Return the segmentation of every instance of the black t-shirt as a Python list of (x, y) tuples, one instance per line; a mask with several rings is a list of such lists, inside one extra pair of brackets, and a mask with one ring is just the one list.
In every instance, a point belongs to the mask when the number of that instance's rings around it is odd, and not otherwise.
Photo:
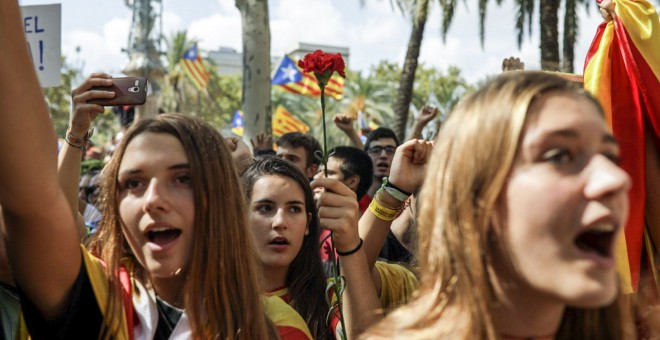
[(46, 320), (22, 291), (18, 289), (21, 303), (22, 311), (27, 327), (32, 339), (98, 339), (103, 319), (102, 315), (94, 294), (85, 266), (81, 264), (81, 269), (73, 287), (72, 291), (66, 304), (59, 318), (55, 320)]
[[(23, 314), (27, 327), (32, 339), (97, 339), (101, 333), (101, 327), (104, 320), (85, 267), (83, 263), (68, 300), (59, 318), (55, 320), (46, 320), (22, 291), (18, 289)], [(168, 339), (181, 316), (183, 311), (172, 307), (157, 299), (157, 305), (159, 312), (159, 319), (154, 340), (164, 340)]]
[(391, 230), (388, 233), (387, 238), (384, 245), (379, 254), (378, 257), (385, 260), (389, 262), (395, 262), (409, 264), (412, 260), (413, 256), (399, 241), (396, 237)]

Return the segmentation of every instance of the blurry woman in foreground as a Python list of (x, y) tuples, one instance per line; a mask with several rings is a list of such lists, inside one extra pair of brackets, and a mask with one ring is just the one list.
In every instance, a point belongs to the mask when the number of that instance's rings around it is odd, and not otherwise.
[(486, 339), (552, 339), (556, 338), (597, 339), (628, 339), (635, 333), (621, 308), (618, 280), (614, 262), (614, 242), (627, 218), (630, 178), (617, 165), (619, 146), (606, 127), (601, 106), (576, 83), (548, 74), (531, 72), (513, 72), (500, 76), (466, 99), (454, 110), (435, 145), (426, 180), (421, 191), (419, 221), (419, 254), (421, 286), (416, 300), (391, 314), (368, 332), (367, 337), (388, 338), (395, 334), (397, 338)]

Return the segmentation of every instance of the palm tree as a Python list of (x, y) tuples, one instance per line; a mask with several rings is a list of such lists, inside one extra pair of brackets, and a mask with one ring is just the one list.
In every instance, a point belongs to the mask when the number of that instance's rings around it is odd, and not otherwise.
[(268, 0), (236, 0), (235, 4), (241, 13), (242, 23), (243, 53), (243, 109), (245, 126), (244, 138), (249, 139), (254, 137), (260, 132), (271, 131), (271, 122), (272, 118), (271, 107), (270, 36)]
[(391, 90), (389, 84), (370, 77), (363, 77), (362, 72), (350, 73), (350, 82), (347, 82), (344, 95), (342, 102), (346, 108), (345, 111), (349, 114), (357, 116), (358, 112), (362, 114), (366, 122), (372, 121), (379, 125), (389, 126), (393, 121), (393, 111), (389, 102), (391, 97)]
[[(429, 0), (397, 0), (397, 4), (402, 11), (408, 10), (411, 14), (412, 28), (409, 40), (405, 59), (399, 82), (398, 92), (394, 106), (394, 119), (392, 127), (399, 140), (404, 140), (407, 120), (412, 96), (419, 56), (429, 9)], [(450, 19), (444, 22), (450, 22)]]
[(589, 11), (591, 1), (587, 0), (565, 0), (564, 32), (563, 33), (563, 53), (561, 68), (562, 72), (570, 73), (574, 73), (574, 46), (576, 42), (579, 28), (579, 22), (576, 9), (579, 4), (584, 4)]
[[(560, 5), (560, 0), (539, 0), (540, 29), (541, 68), (545, 70), (558, 71), (573, 73), (574, 50), (579, 26), (576, 8), (579, 4), (584, 4), (589, 8), (589, 0), (564, 0), (565, 12), (564, 20), (563, 49), (563, 62), (560, 61), (559, 46), (558, 19), (558, 12)], [(532, 18), (536, 1), (534, 0), (516, 0), (518, 11), (516, 23), (516, 28), (518, 35), (518, 46), (521, 47), (526, 25), (530, 36), (532, 28)]]
[(189, 108), (189, 98), (196, 96), (196, 90), (191, 82), (187, 79), (181, 63), (182, 55), (196, 43), (196, 41), (188, 39), (186, 31), (179, 31), (165, 41), (167, 49), (166, 57), (167, 61), (167, 73), (165, 77), (165, 83), (163, 87), (162, 104), (164, 110), (171, 112), (187, 112)]
[[(418, 66), (418, 59), (420, 52), (425, 27), (430, 9), (431, 3), (429, 0), (395, 0), (396, 4), (402, 12), (409, 13), (412, 19), (412, 28), (405, 59), (399, 82), (397, 97), (394, 107), (394, 114), (393, 129), (400, 141), (404, 139), (410, 105), (411, 104), (416, 71)], [(452, 22), (458, 0), (438, 0), (442, 13), (442, 32), (443, 42), (446, 38), (446, 35)], [(484, 40), (484, 23), (485, 21), (487, 0), (479, 0), (480, 26), (480, 34), (482, 47)], [(502, 0), (495, 0), (499, 5)], [(392, 5), (393, 0), (389, 0)]]
[(167, 48), (167, 73), (165, 77), (162, 96), (162, 109), (167, 112), (179, 112), (200, 117), (217, 127), (221, 128), (229, 122), (232, 114), (239, 106), (240, 88), (236, 85), (239, 81), (236, 77), (218, 76), (216, 65), (203, 60), (204, 65), (209, 73), (210, 78), (205, 88), (201, 91), (196, 88), (186, 74), (181, 63), (182, 57), (189, 48), (198, 43), (194, 40), (189, 40), (186, 31), (179, 31), (165, 41)]

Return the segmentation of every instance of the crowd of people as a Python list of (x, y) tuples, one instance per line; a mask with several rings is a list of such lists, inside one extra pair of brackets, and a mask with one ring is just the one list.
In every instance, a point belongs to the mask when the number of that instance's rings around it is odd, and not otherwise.
[(25, 43), (17, 1), (1, 1), (0, 40), (10, 52), (0, 59), (0, 220), (0, 334), (6, 339), (430, 339), (650, 339), (660, 337), (658, 304), (628, 299), (621, 291), (615, 264), (615, 244), (628, 218), (631, 178), (619, 165), (621, 148), (607, 125), (603, 108), (579, 83), (550, 73), (527, 71), (506, 72), (488, 81), (456, 106), (434, 140), (421, 139), (422, 128), (435, 120), (438, 110), (429, 106), (420, 111), (410, 135), (401, 141), (389, 128), (374, 129), (363, 144), (349, 115), (337, 114), (334, 126), (344, 131), (353, 144), (329, 149), (326, 164), (317, 156), (324, 152), (314, 136), (292, 131), (273, 142), (267, 134), (258, 135), (251, 148), (240, 137), (224, 136), (205, 121), (177, 112), (134, 121), (108, 156), (88, 147), (94, 120), (105, 108), (87, 101), (116, 95), (95, 87), (112, 85), (112, 76), (95, 72), (73, 91), (69, 131), (59, 147)]

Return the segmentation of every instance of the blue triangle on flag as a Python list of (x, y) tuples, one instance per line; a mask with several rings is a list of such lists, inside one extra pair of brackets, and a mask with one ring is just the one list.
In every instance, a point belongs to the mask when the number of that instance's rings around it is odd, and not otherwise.
[(242, 112), (237, 110), (234, 115), (232, 121), (232, 128), (236, 128), (243, 127)]
[(272, 80), (272, 84), (276, 85), (280, 85), (290, 83), (294, 83), (302, 81), (302, 74), (295, 64), (292, 59), (285, 55), (282, 60), (277, 70), (274, 75)]
[(195, 45), (194, 44), (191, 48), (184, 53), (184, 57), (182, 58), (187, 59), (193, 61), (197, 59), (197, 46)]

